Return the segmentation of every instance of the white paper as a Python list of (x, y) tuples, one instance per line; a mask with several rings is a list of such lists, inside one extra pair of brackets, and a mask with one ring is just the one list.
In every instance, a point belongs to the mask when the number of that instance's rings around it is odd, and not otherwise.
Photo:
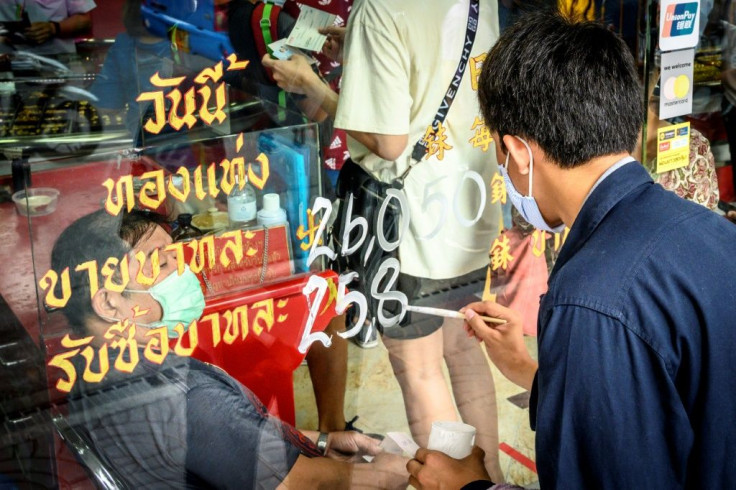
[(287, 45), (317, 52), (321, 50), (326, 39), (326, 35), (320, 34), (317, 29), (328, 27), (333, 25), (337, 16), (308, 6), (302, 6), (300, 15), (287, 40)]
[(272, 56), (278, 59), (282, 60), (286, 60), (290, 58), (294, 54), (292, 50), (286, 45), (286, 39), (281, 39), (268, 45), (268, 47), (271, 51)]
[(419, 447), (411, 437), (411, 436), (405, 433), (397, 432), (387, 432), (387, 436), (394, 442), (408, 455), (413, 458), (415, 454)]
[(271, 50), (272, 57), (282, 60), (287, 60), (294, 55), (304, 56), (311, 64), (317, 63), (316, 59), (308, 55), (298, 48), (287, 45), (287, 39), (281, 39), (268, 45)]

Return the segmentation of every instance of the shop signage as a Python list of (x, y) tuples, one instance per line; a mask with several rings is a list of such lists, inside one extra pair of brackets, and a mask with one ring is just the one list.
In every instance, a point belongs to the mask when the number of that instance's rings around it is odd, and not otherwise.
[[(263, 260), (266, 237), (257, 232), (237, 230), (216, 237), (208, 236), (186, 242), (176, 242), (148, 257), (141, 253), (121, 258), (110, 257), (102, 265), (95, 262), (80, 264), (73, 270), (47, 271), (38, 283), (48, 306), (62, 308), (71, 297), (70, 274), (88, 274), (92, 296), (101, 287), (121, 292), (127, 285), (132, 260), (142, 263), (136, 280), (143, 285), (153, 285), (160, 273), (159, 254), (165, 251), (174, 252), (179, 273), (188, 265), (194, 273), (206, 272), (225, 289), (264, 275)], [(137, 177), (143, 184), (139, 190), (134, 189), (132, 175), (102, 182), (108, 193), (103, 206), (111, 216), (138, 206), (157, 210), (169, 196), (184, 203), (191, 194), (199, 200), (230, 193), (237, 183), (248, 182), (261, 190), (269, 179), (270, 169), (268, 156), (262, 152), (250, 163), (240, 156), (190, 170), (183, 166), (168, 177), (161, 169), (147, 172)], [(179, 88), (183, 79), (154, 77), (151, 82), (162, 90), (142, 93), (137, 100), (153, 102), (154, 114), (143, 127), (150, 133), (159, 133), (167, 125), (177, 131), (193, 126), (196, 113), (206, 124), (221, 123), (226, 119), (223, 71), (244, 69), (245, 63), (232, 58), (226, 69), (221, 63), (204, 70), (193, 80), (194, 85), (182, 94)], [(321, 256), (333, 257), (355, 253), (366, 242), (369, 250), (396, 250), (408, 231), (411, 221), (408, 199), (403, 190), (390, 189), (376, 217), (381, 222), (389, 205), (399, 206), (403, 218), (399, 238), (390, 241), (379, 231), (377, 236), (368, 236), (366, 221), (353, 206), (353, 195), (347, 196), (346, 230), (358, 231), (358, 238), (343, 237), (341, 250), (333, 250), (324, 239), (335, 212), (329, 200), (318, 196), (310, 209), (306, 211), (308, 220), (295, 229), (303, 250), (308, 252), (307, 267)], [(273, 298), (263, 301), (219, 314), (208, 315), (188, 326), (181, 324), (176, 327), (179, 337), (171, 346), (165, 327), (147, 332), (151, 339), (143, 354), (150, 362), (160, 362), (170, 349), (179, 355), (191, 355), (204, 331), (196, 327), (209, 320), (212, 324), (212, 343), (243, 341), (250, 331), (256, 335), (285, 320), (288, 315), (275, 311)], [(486, 204), (507, 202), (503, 181), (498, 174), (488, 183), (475, 171), (460, 168), (461, 177), (456, 188), (447, 190), (442, 180), (428, 183), (423, 194), (422, 205), (432, 218), (416, 239), (430, 240), (438, 236), (450, 215), (465, 228), (473, 227), (481, 218)], [(83, 376), (88, 383), (101, 380), (109, 368), (130, 373), (135, 366), (137, 347), (133, 338), (135, 324), (124, 322), (113, 325), (105, 336), (110, 342), (93, 349), (90, 338), (63, 338), (62, 347), (68, 350), (54, 357), (49, 364), (62, 370), (67, 376), (56, 384), (60, 391), (70, 391), (76, 379), (70, 359), (80, 354), (88, 361)], [(332, 306), (340, 315), (350, 307), (356, 308), (358, 320), (339, 335), (346, 339), (358, 334), (369, 314), (367, 298), (361, 291), (347, 289), (357, 273), (350, 272), (341, 275), (336, 283), (316, 274), (311, 276), (303, 290), (308, 312), (298, 350), (304, 354), (315, 341), (329, 347), (331, 340), (324, 332), (312, 332), (316, 319)], [(378, 312), (385, 301), (399, 301), (401, 310), (393, 317), (379, 313), (377, 319), (384, 328), (395, 327), (404, 315), (408, 301), (406, 295), (395, 289), (401, 264), (396, 258), (385, 258), (370, 287), (370, 296), (379, 302)], [(288, 265), (286, 228), (281, 227), (269, 240), (271, 246), (266, 274), (282, 275)], [(428, 156), (436, 155), (441, 161), (445, 151), (452, 151), (442, 126), (427, 132)], [(472, 146), (486, 152), (493, 140), (483, 122), (477, 117), (470, 129)], [(467, 211), (461, 204), (469, 191), (477, 195), (477, 207)], [(109, 366), (108, 348), (130, 351), (131, 356), (117, 356), (113, 366)], [(236, 140), (236, 153), (244, 147), (241, 133)], [(482, 56), (472, 60), (471, 69), (482, 64)], [(225, 175), (219, 183), (214, 176), (221, 171)], [(220, 322), (228, 323), (223, 331)]]
[[(90, 300), (101, 287), (117, 292), (125, 290), (130, 280), (130, 262), (135, 259), (139, 264), (136, 281), (143, 285), (151, 285), (155, 283), (160, 273), (160, 250), (154, 250), (149, 257), (139, 250), (132, 259), (127, 255), (121, 258), (109, 257), (102, 265), (93, 260), (77, 265), (72, 272), (67, 268), (60, 272), (49, 269), (38, 282), (39, 289), (45, 292), (44, 299), (46, 305), (56, 308), (64, 308), (71, 297), (72, 292), (70, 274), (75, 273), (87, 274), (90, 286)], [(254, 265), (248, 260), (256, 255), (263, 262), (263, 234), (248, 230), (234, 230), (223, 233), (217, 237), (211, 235), (185, 242), (175, 242), (165, 247), (162, 252), (174, 252), (178, 274), (182, 275), (187, 264), (195, 275), (205, 270), (213, 270), (219, 273), (241, 267), (245, 268)], [(274, 230), (275, 237), (280, 236), (278, 232), (284, 233), (284, 227)], [(146, 277), (145, 270), (151, 270), (150, 275)], [(102, 285), (97, 279), (102, 275)]]
[(684, 167), (689, 164), (690, 130), (690, 122), (664, 127), (657, 130), (657, 159), (656, 172), (661, 173)]
[(661, 51), (669, 51), (689, 48), (693, 48), (698, 44), (700, 31), (699, 24), (700, 0), (663, 0), (660, 4), (660, 34), (659, 43)]
[(684, 50), (662, 53), (661, 60), (659, 119), (668, 119), (692, 113), (693, 99), (693, 82), (694, 50), (689, 48)]
[[(203, 200), (207, 197), (216, 198), (221, 191), (228, 196), (236, 184), (236, 175), (238, 179), (237, 185), (242, 190), (247, 182), (262, 191), (270, 176), (270, 166), (269, 159), (264, 153), (260, 153), (253, 162), (246, 163), (244, 157), (240, 156), (230, 159), (223, 159), (219, 164), (223, 172), (223, 177), (218, 187), (216, 176), (216, 164), (212, 163), (206, 167), (199, 165), (194, 170), (194, 190), (190, 184), (190, 171), (185, 167), (178, 168), (176, 172), (167, 176), (161, 169), (144, 173), (139, 177), (143, 183), (136, 201), (143, 207), (155, 210), (160, 206), (168, 195), (180, 202), (186, 202), (192, 191), (198, 200)], [(108, 192), (104, 208), (113, 216), (119, 214), (124, 206), (130, 212), (136, 204), (132, 175), (126, 175), (116, 180), (108, 179), (102, 183)], [(243, 147), (243, 133), (236, 138), (236, 152), (240, 152)], [(182, 187), (178, 188), (174, 181), (175, 176), (181, 177)], [(206, 187), (203, 173), (207, 173)]]
[[(154, 117), (147, 119), (143, 127), (148, 133), (159, 134), (167, 124), (177, 132), (185, 126), (190, 129), (196, 124), (197, 120), (195, 114), (199, 113), (200, 119), (209, 126), (216, 122), (223, 123), (227, 116), (225, 109), (227, 102), (226, 83), (222, 80), (224, 71), (236, 71), (245, 69), (249, 61), (237, 61), (236, 55), (231, 55), (227, 58), (228, 66), (224, 70), (222, 61), (211, 67), (203, 69), (193, 80), (194, 84), (183, 95), (179, 87), (187, 77), (161, 78), (157, 71), (150, 79), (151, 83), (160, 90), (142, 93), (135, 99), (139, 102), (153, 102)], [(215, 103), (214, 113), (210, 108), (213, 95)], [(171, 106), (167, 113), (166, 98)], [(197, 108), (197, 94), (201, 100)], [(217, 83), (213, 90), (211, 85)]]
[[(260, 337), (288, 320), (288, 300), (276, 301), (272, 297), (247, 305), (243, 305), (225, 311), (208, 314), (186, 326), (182, 324), (177, 325), (175, 330), (179, 336), (171, 346), (166, 326), (148, 330), (145, 335), (147, 341), (142, 354), (145, 359), (152, 363), (160, 365), (170, 352), (180, 356), (191, 356), (200, 343), (200, 335), (211, 334), (211, 339), (207, 339), (208, 344), (216, 347), (221, 343), (231, 345), (237, 342), (244, 342), (249, 335)], [(72, 390), (77, 380), (77, 372), (71, 359), (81, 355), (85, 360), (85, 367), (82, 373), (83, 380), (88, 383), (98, 383), (104, 380), (111, 367), (121, 372), (131, 373), (140, 361), (139, 342), (135, 339), (136, 325), (126, 320), (111, 325), (104, 335), (107, 342), (98, 347), (93, 346), (93, 336), (75, 339), (66, 334), (61, 341), (61, 347), (66, 350), (55, 355), (47, 364), (60, 370), (64, 374), (56, 380), (55, 386), (60, 392), (67, 393)], [(115, 350), (117, 355), (110, 356), (110, 349)], [(115, 358), (112, 367), (110, 361), (111, 357)]]

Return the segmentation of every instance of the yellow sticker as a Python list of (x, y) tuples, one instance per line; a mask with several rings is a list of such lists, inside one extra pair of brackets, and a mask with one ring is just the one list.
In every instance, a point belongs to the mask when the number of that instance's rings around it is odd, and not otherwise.
[(687, 166), (689, 162), (690, 132), (690, 123), (686, 122), (680, 124), (664, 127), (657, 130), (657, 160), (656, 173), (662, 173), (679, 168)]

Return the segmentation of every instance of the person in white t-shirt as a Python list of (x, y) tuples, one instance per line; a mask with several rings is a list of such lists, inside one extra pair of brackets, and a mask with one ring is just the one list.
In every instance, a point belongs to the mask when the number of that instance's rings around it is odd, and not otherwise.
[[(302, 93), (320, 102), (327, 113), (335, 116), (335, 126), (348, 131), (350, 157), (376, 179), (390, 183), (408, 167), (413, 146), (427, 131), (455, 73), (464, 46), (469, 2), (372, 0), (355, 2), (345, 36), (343, 80), (339, 97), (312, 73), (303, 57), (294, 56), (289, 60), (262, 59), (283, 89)], [(403, 187), (409, 202), (411, 222), (399, 248), (401, 290), (407, 294), (410, 304), (420, 298), (437, 306), (460, 308), (436, 293), (466, 282), (479, 281), (481, 292), (488, 262), (488, 249), (499, 231), (500, 203), (493, 200), (489, 186), (498, 168), (489, 136), (479, 117), (475, 83), (486, 52), (499, 35), (496, 0), (481, 0), (475, 41), (460, 87), (444, 123), (429, 146), (428, 154), (409, 174)], [(402, 391), (412, 434), (419, 444), (426, 447), (432, 421), (456, 419), (456, 406), (464, 422), (476, 426), (476, 443), (485, 450), (494, 481), (503, 481), (498, 461), (498, 440), (495, 390), (490, 368), (479, 346), (464, 335), (461, 320), (441, 320), (415, 315), (410, 326), (385, 328), (383, 340)], [(452, 395), (442, 372), (443, 357), (447, 365), (452, 386)]]
[(31, 25), (22, 33), (27, 44), (18, 47), (20, 49), (43, 55), (47, 54), (74, 53), (75, 49), (73, 38), (91, 29), (92, 21), (90, 13), (96, 6), (93, 0), (5, 0), (0, 3), (0, 21), (22, 21), (25, 13)]

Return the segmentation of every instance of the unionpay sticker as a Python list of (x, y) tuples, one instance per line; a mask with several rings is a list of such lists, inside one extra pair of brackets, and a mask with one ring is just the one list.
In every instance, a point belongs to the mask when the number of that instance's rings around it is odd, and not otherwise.
[(700, 0), (662, 0), (660, 7), (660, 34), (659, 43), (661, 51), (670, 51), (695, 47), (698, 43), (699, 39), (699, 16)]

